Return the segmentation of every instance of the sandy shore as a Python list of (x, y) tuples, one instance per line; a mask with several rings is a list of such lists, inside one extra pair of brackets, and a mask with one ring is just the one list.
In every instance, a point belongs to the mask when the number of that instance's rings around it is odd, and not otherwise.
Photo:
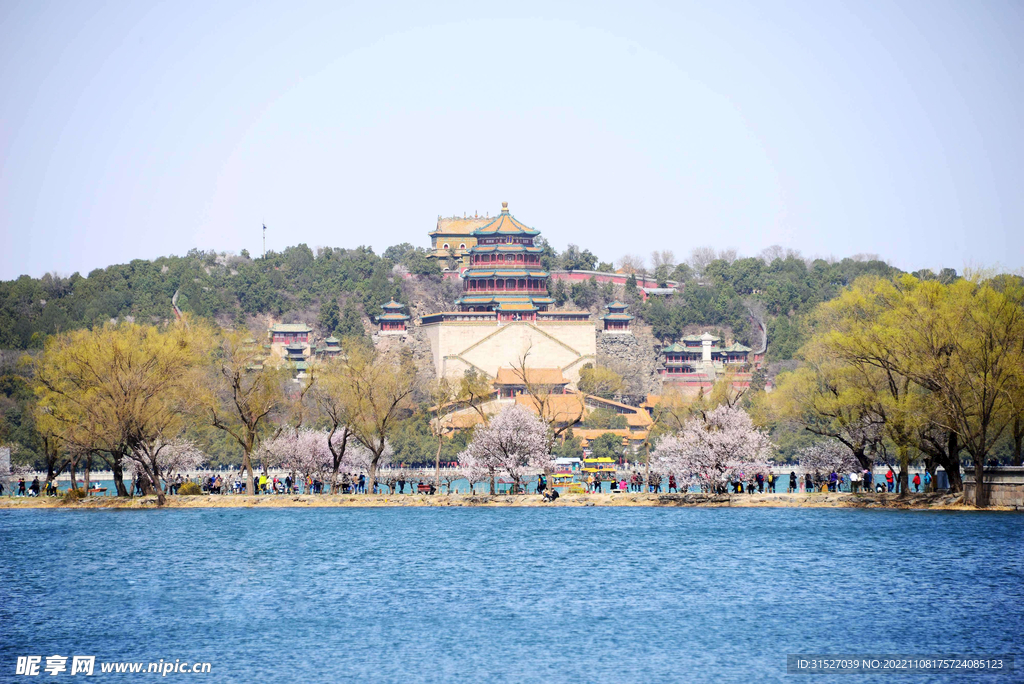
[[(920, 510), (947, 510), (970, 511), (980, 509), (964, 504), (958, 495), (938, 494), (911, 494), (903, 498), (887, 494), (858, 494), (842, 493), (723, 495), (688, 493), (680, 494), (605, 493), (563, 495), (554, 503), (545, 502), (538, 495), (484, 495), (480, 494), (426, 495), (350, 495), (166, 496), (166, 508), (302, 508), (325, 507), (567, 507), (599, 506), (616, 507), (646, 506), (653, 507), (745, 507), (796, 508), (874, 508)], [(33, 497), (0, 497), (0, 509), (56, 508), (75, 509), (150, 509), (156, 507), (156, 497), (139, 497), (131, 499), (103, 496), (90, 497), (79, 502), (67, 503), (61, 498)], [(988, 507), (987, 511), (1015, 511), (1015, 507)]]

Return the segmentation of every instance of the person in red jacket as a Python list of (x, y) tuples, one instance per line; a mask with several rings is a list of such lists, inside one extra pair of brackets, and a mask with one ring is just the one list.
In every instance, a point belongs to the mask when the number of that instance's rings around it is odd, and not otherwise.
[(893, 492), (894, 488), (894, 472), (891, 466), (890, 466), (885, 476), (887, 484), (888, 492)]

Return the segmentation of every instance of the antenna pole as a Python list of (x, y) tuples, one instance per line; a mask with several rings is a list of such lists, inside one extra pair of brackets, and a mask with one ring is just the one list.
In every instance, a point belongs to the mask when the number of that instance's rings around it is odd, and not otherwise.
[(266, 250), (266, 232), (267, 228), (265, 224), (265, 222), (262, 227), (263, 229), (263, 258), (265, 258)]

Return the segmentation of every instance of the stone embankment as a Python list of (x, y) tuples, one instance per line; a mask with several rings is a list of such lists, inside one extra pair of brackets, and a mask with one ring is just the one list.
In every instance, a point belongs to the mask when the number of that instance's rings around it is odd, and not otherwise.
[[(904, 497), (888, 494), (817, 493), (807, 494), (714, 494), (692, 493), (670, 494), (663, 493), (565, 494), (554, 503), (546, 502), (539, 495), (495, 495), (481, 494), (425, 495), (280, 495), (240, 496), (234, 495), (166, 496), (166, 508), (304, 508), (327, 507), (578, 507), (593, 506), (616, 507), (646, 507), (821, 508), (842, 508), (967, 511), (981, 510), (963, 503), (961, 495), (941, 494), (911, 494)], [(61, 497), (54, 498), (4, 497), (0, 499), (0, 509), (30, 508), (113, 509), (149, 509), (157, 506), (155, 497), (120, 498), (114, 497), (91, 497), (81, 501), (67, 502)], [(996, 511), (1016, 511), (1024, 508), (1011, 506), (994, 506), (983, 510)]]

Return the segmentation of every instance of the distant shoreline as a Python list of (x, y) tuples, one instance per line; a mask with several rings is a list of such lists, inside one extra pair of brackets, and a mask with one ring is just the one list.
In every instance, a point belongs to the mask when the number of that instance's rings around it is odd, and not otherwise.
[[(964, 511), (1018, 511), (1017, 507), (989, 507), (982, 509), (964, 504), (961, 495), (941, 494), (910, 494), (903, 498), (887, 493), (858, 494), (846, 493), (751, 494), (655, 493), (564, 494), (555, 502), (546, 502), (538, 495), (439, 494), (435, 495), (382, 494), (376, 495), (263, 495), (259, 496), (225, 495), (167, 496), (164, 508), (311, 508), (344, 507), (365, 508), (388, 507), (513, 507), (548, 508), (597, 506), (604, 507), (703, 507), (736, 508), (839, 508)], [(89, 497), (79, 502), (66, 503), (62, 497), (4, 497), (0, 498), (0, 509), (53, 509), (86, 510), (127, 509), (141, 510), (157, 508), (156, 496), (128, 498), (101, 496)]]

